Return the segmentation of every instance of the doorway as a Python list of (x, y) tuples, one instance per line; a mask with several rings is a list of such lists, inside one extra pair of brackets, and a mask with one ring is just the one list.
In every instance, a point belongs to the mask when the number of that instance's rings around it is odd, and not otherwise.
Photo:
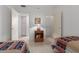
[(22, 37), (29, 37), (29, 15), (24, 14), (26, 15), (22, 14), (24, 15), (22, 15), (21, 13), (20, 18), (19, 25), (20, 29), (19, 32), (20, 32), (19, 36)]
[(18, 40), (23, 37), (29, 37), (29, 15), (25, 14), (21, 14), (16, 11), (17, 10), (12, 10), (12, 27), (11, 25), (12, 29), (12, 40)]

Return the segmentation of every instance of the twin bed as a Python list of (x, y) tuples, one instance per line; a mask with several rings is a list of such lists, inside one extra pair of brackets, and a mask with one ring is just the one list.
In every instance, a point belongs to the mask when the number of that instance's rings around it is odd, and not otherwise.
[(79, 53), (79, 41), (71, 41), (67, 43), (67, 46), (65, 51), (67, 52), (65, 53)]
[(79, 37), (77, 36), (71, 36), (67, 38), (71, 39), (70, 40), (67, 44), (65, 52), (68, 53), (79, 53)]
[[(56, 38), (56, 49), (55, 47), (56, 52), (65, 53), (63, 52), (68, 53), (79, 53), (79, 37), (77, 36), (69, 36), (65, 37), (62, 37)], [(61, 49), (60, 50), (60, 48), (61, 48)]]
[(22, 41), (7, 41), (3, 42), (0, 42), (0, 53), (28, 53), (29, 50), (28, 49), (26, 42)]
[[(15, 41), (10, 41), (0, 42), (0, 53), (28, 53), (29, 52), (29, 48), (27, 42), (26, 42), (22, 40), (19, 40)], [(60, 51), (60, 52), (65, 50), (66, 53), (79, 53), (79, 37), (75, 36), (68, 36), (70, 37), (65, 37), (57, 38), (58, 42), (57, 45), (61, 47), (62, 48), (64, 49), (59, 49)], [(67, 42), (64, 42), (65, 40)], [(58, 49), (60, 47), (56, 48)], [(59, 44), (58, 45), (58, 43), (59, 43)], [(62, 44), (63, 43), (63, 46)], [(66, 48), (65, 49), (65, 47), (66, 47)], [(62, 42), (62, 41), (63, 41), (63, 42)]]

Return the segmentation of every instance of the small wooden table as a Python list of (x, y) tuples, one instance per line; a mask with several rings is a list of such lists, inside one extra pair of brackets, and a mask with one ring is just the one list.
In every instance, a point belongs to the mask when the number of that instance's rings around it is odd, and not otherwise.
[(38, 31), (35, 31), (35, 42), (43, 42), (44, 40), (44, 31), (40, 30), (36, 30)]

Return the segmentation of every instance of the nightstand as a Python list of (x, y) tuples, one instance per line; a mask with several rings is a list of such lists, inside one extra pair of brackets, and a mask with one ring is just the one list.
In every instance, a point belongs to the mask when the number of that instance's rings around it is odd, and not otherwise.
[(43, 42), (44, 40), (44, 31), (40, 30), (36, 30), (38, 31), (35, 31), (35, 42)]

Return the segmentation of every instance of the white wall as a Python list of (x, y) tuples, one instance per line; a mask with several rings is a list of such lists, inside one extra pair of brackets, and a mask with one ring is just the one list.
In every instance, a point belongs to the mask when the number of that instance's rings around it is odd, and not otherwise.
[[(56, 6), (50, 5), (52, 6), (46, 5), (47, 6), (41, 5), (42, 6), (38, 5), (34, 5), (36, 6), (30, 5), (32, 6), (27, 5), (27, 7), (23, 8), (19, 6), (13, 6), (13, 8), (14, 8), (19, 12), (23, 14), (23, 13), (26, 14), (24, 13), (29, 14), (29, 23), (30, 23), (29, 27), (31, 28), (35, 26), (35, 23), (34, 25), (35, 22), (34, 23), (35, 18), (36, 17), (40, 17), (42, 21), (41, 20), (42, 23), (42, 25), (41, 23), (42, 27), (48, 29), (48, 31), (50, 32), (46, 33), (47, 38), (48, 37), (54, 36), (52, 35), (55, 34), (61, 35), (61, 11), (58, 7), (60, 6)], [(49, 19), (49, 23), (46, 23), (46, 16), (54, 16), (53, 19), (54, 21), (51, 23)], [(49, 28), (47, 27), (45, 27), (49, 25), (50, 22), (51, 24)], [(54, 27), (54, 28), (53, 29), (53, 27)], [(52, 29), (51, 30), (51, 28), (52, 28)], [(33, 31), (32, 30), (32, 32), (33, 32)], [(30, 35), (31, 35), (31, 34), (30, 33)]]
[(8, 7), (4, 6), (1, 6), (0, 4), (0, 41), (5, 41), (11, 39), (11, 11)]
[(54, 21), (53, 20), (54, 26), (53, 27), (54, 29), (53, 36), (61, 36), (61, 10), (60, 6), (56, 8), (55, 12)]
[[(26, 8), (22, 8), (18, 6), (15, 6), (15, 9), (21, 13), (24, 14), (22, 13), (26, 14), (24, 13), (29, 14), (29, 26), (31, 30), (34, 26), (35, 28), (35, 23), (34, 25), (35, 21), (35, 17), (40, 17), (41, 19), (41, 25), (43, 28), (48, 30), (48, 32), (46, 34), (47, 37), (51, 37), (54, 31), (51, 29), (50, 28), (54, 28), (53, 27), (53, 21), (52, 24), (50, 20), (49, 22), (49, 23), (48, 23), (46, 23), (46, 16), (54, 16), (55, 11), (55, 7), (51, 6), (43, 6), (45, 5), (41, 6), (35, 5), (37, 6), (28, 6), (30, 7), (27, 6)], [(47, 26), (49, 25), (50, 22), (51, 23), (50, 27), (49, 29), (48, 27)], [(31, 34), (29, 35), (33, 35), (35, 34)], [(34, 31), (29, 30), (32, 32)], [(16, 9), (16, 7), (17, 7), (17, 8)]]
[(67, 36), (72, 35), (79, 36), (79, 6), (64, 6), (62, 7), (63, 9), (63, 36)]
[[(46, 34), (45, 33), (46, 37), (51, 37), (55, 34), (59, 35), (60, 37), (61, 35), (61, 10), (58, 8), (52, 8), (52, 6), (49, 10), (49, 8), (46, 8), (42, 10), (35, 9), (37, 10), (30, 10), (32, 9), (28, 10), (29, 9), (25, 10), (28, 12), (25, 14), (29, 14), (29, 21), (30, 33), (30, 37), (33, 38), (34, 37), (34, 33), (32, 32), (34, 32), (33, 28), (36, 26), (35, 23), (35, 17), (40, 17), (41, 19), (41, 25), (43, 28), (44, 30), (45, 28)], [(49, 18), (49, 22), (46, 22), (47, 19), (46, 16), (50, 16), (48, 17), (53, 16), (52, 21), (52, 23), (50, 19)], [(48, 26), (49, 26), (49, 27), (48, 28)]]
[[(43, 29), (44, 30), (46, 29), (45, 25), (46, 27), (45, 22), (45, 15), (43, 14), (38, 13), (40, 12), (33, 12), (35, 13), (30, 13), (29, 20), (30, 32), (29, 33), (30, 35), (30, 39), (34, 39), (34, 32), (37, 27), (36, 28), (35, 21), (35, 17), (40, 17), (41, 19), (41, 26)], [(45, 31), (44, 32), (45, 34)]]
[[(30, 32), (30, 36), (32, 38), (34, 37), (34, 33), (33, 32), (35, 31), (33, 29), (36, 25), (35, 25), (35, 17), (40, 17), (41, 18), (41, 26), (45, 31), (44, 31), (44, 35), (46, 35), (46, 37), (51, 37), (53, 33), (53, 29), (52, 28), (53, 28), (53, 22), (51, 22), (51, 20), (49, 19), (49, 22), (46, 22), (47, 19), (46, 19), (46, 16), (53, 16), (53, 13), (52, 12), (49, 15), (48, 12), (47, 13), (41, 11), (41, 12), (33, 12), (29, 14), (30, 16), (29, 16), (29, 23), (31, 24), (29, 26), (30, 26), (30, 30), (31, 32)], [(48, 27), (50, 25), (50, 27)], [(53, 20), (53, 19), (52, 19)], [(50, 24), (51, 24), (51, 25)], [(51, 30), (52, 29), (52, 30)]]

